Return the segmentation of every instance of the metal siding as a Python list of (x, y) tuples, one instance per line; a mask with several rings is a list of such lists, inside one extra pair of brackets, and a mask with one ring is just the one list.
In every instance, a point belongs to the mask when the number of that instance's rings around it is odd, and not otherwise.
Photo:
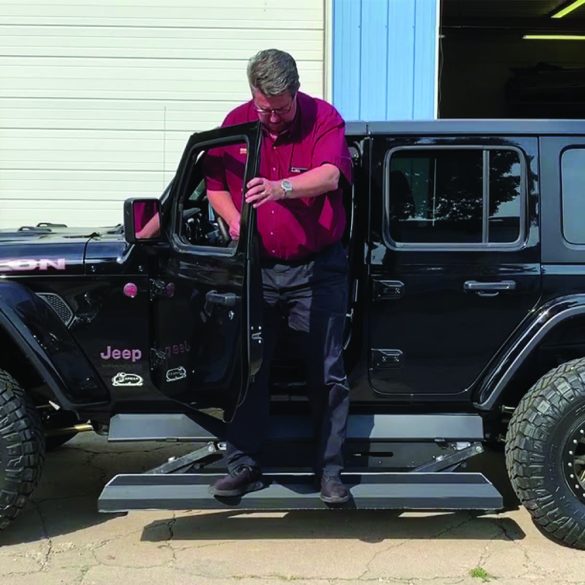
[(98, 3), (81, 0), (28, 0), (1, 0), (0, 5), (0, 215), (0, 228), (47, 221), (89, 225), (119, 223), (122, 218), (122, 200), (129, 196), (158, 196), (173, 174), (189, 134), (218, 125), (229, 110), (249, 96), (245, 73), (247, 59), (259, 49), (275, 46), (291, 52), (297, 60), (303, 89), (316, 96), (323, 95), (324, 0), (247, 0), (174, 0), (169, 7), (161, 0), (104, 0)]
[(415, 9), (416, 5), (413, 0), (390, 0), (389, 7), (388, 63), (387, 80), (387, 100), (386, 119), (400, 120), (413, 118), (414, 87), (415, 68), (414, 70), (415, 38), (414, 30), (415, 22)]
[(359, 81), (359, 86), (361, 94), (360, 105), (360, 114), (362, 118), (371, 119), (384, 119), (386, 114), (386, 103), (387, 99), (385, 83), (381, 83), (385, 76), (388, 55), (386, 44), (386, 39), (388, 35), (387, 15), (387, 0), (369, 0), (362, 4), (361, 25), (361, 73)]
[(437, 82), (436, 61), (438, 0), (334, 0), (333, 60), (334, 64), (333, 95), (334, 103), (347, 120), (426, 119), (435, 117), (435, 98)]
[(361, 62), (361, 0), (334, 0), (333, 9), (333, 102), (345, 119), (359, 119), (360, 115), (360, 83), (359, 85)]
[(437, 0), (416, 0), (416, 11), (414, 31), (415, 36), (414, 45), (415, 49), (414, 58), (414, 86), (413, 119), (431, 119), (435, 117), (435, 98), (437, 82), (436, 58), (437, 32)]

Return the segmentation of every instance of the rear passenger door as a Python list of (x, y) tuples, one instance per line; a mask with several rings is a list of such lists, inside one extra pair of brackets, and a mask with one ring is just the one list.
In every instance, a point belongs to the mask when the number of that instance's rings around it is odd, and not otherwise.
[(405, 400), (465, 400), (477, 377), (500, 346), (536, 303), (540, 294), (539, 230), (537, 220), (537, 142), (536, 138), (470, 137), (393, 137), (374, 135), (372, 142), (371, 231), (369, 347), (369, 373), (371, 386), (378, 393)]

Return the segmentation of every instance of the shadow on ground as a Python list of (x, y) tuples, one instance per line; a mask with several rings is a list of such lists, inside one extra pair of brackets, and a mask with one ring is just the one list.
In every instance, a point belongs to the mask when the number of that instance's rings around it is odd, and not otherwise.
[[(302, 511), (247, 513), (230, 510), (209, 512), (193, 511), (177, 512), (162, 520), (158, 519), (144, 526), (142, 540), (154, 542), (161, 539), (161, 524), (168, 525), (173, 540), (300, 539), (354, 539), (374, 543), (390, 539), (442, 539), (446, 538), (519, 540), (525, 536), (518, 524), (509, 518), (496, 515), (483, 516), (467, 512), (409, 513), (384, 510)], [(192, 445), (164, 445), (148, 443), (108, 444), (104, 438), (89, 433), (77, 438), (57, 451), (48, 455), (42, 479), (30, 503), (12, 525), (0, 534), (0, 546), (24, 543), (71, 533), (102, 524), (115, 515), (97, 513), (97, 499), (107, 481), (119, 473), (140, 473), (161, 464), (170, 456), (179, 456), (193, 449)], [(486, 453), (483, 461), (478, 460), (469, 471), (480, 465), (503, 495), (507, 509), (518, 507), (507, 480), (501, 453)]]
[(230, 511), (177, 515), (173, 518), (153, 522), (144, 528), (142, 539), (146, 541), (156, 541), (160, 539), (160, 525), (167, 522), (171, 527), (174, 540), (238, 540), (259, 539), (264, 540), (289, 539), (351, 539), (371, 543), (376, 543), (391, 540), (445, 539), (472, 540), (500, 539), (505, 540), (521, 540), (526, 536), (516, 522), (508, 518), (499, 518), (495, 515), (483, 517), (466, 512), (411, 513), (386, 510), (348, 510), (344, 511), (299, 511), (260, 513), (247, 513)]

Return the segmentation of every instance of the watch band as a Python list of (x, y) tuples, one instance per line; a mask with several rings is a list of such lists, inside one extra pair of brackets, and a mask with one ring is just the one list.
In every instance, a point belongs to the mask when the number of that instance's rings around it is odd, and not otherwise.
[(286, 199), (292, 193), (293, 189), (292, 183), (289, 180), (286, 179), (282, 180), (280, 185), (284, 195), (282, 197)]

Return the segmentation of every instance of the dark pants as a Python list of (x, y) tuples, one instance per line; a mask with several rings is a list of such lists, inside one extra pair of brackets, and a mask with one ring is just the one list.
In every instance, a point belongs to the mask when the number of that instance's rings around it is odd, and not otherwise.
[(229, 471), (241, 465), (259, 466), (258, 460), (269, 423), (269, 383), (270, 365), (283, 317), (298, 340), (305, 369), (316, 444), (316, 458), (313, 464), (316, 472), (331, 475), (339, 473), (343, 466), (342, 450), (345, 438), (349, 403), (349, 389), (344, 367), (342, 352), (343, 337), (348, 300), (348, 272), (347, 259), (341, 243), (328, 248), (310, 261), (296, 264), (266, 263), (262, 269), (264, 308), (263, 312), (264, 350), (262, 366), (228, 427), (226, 459)]

